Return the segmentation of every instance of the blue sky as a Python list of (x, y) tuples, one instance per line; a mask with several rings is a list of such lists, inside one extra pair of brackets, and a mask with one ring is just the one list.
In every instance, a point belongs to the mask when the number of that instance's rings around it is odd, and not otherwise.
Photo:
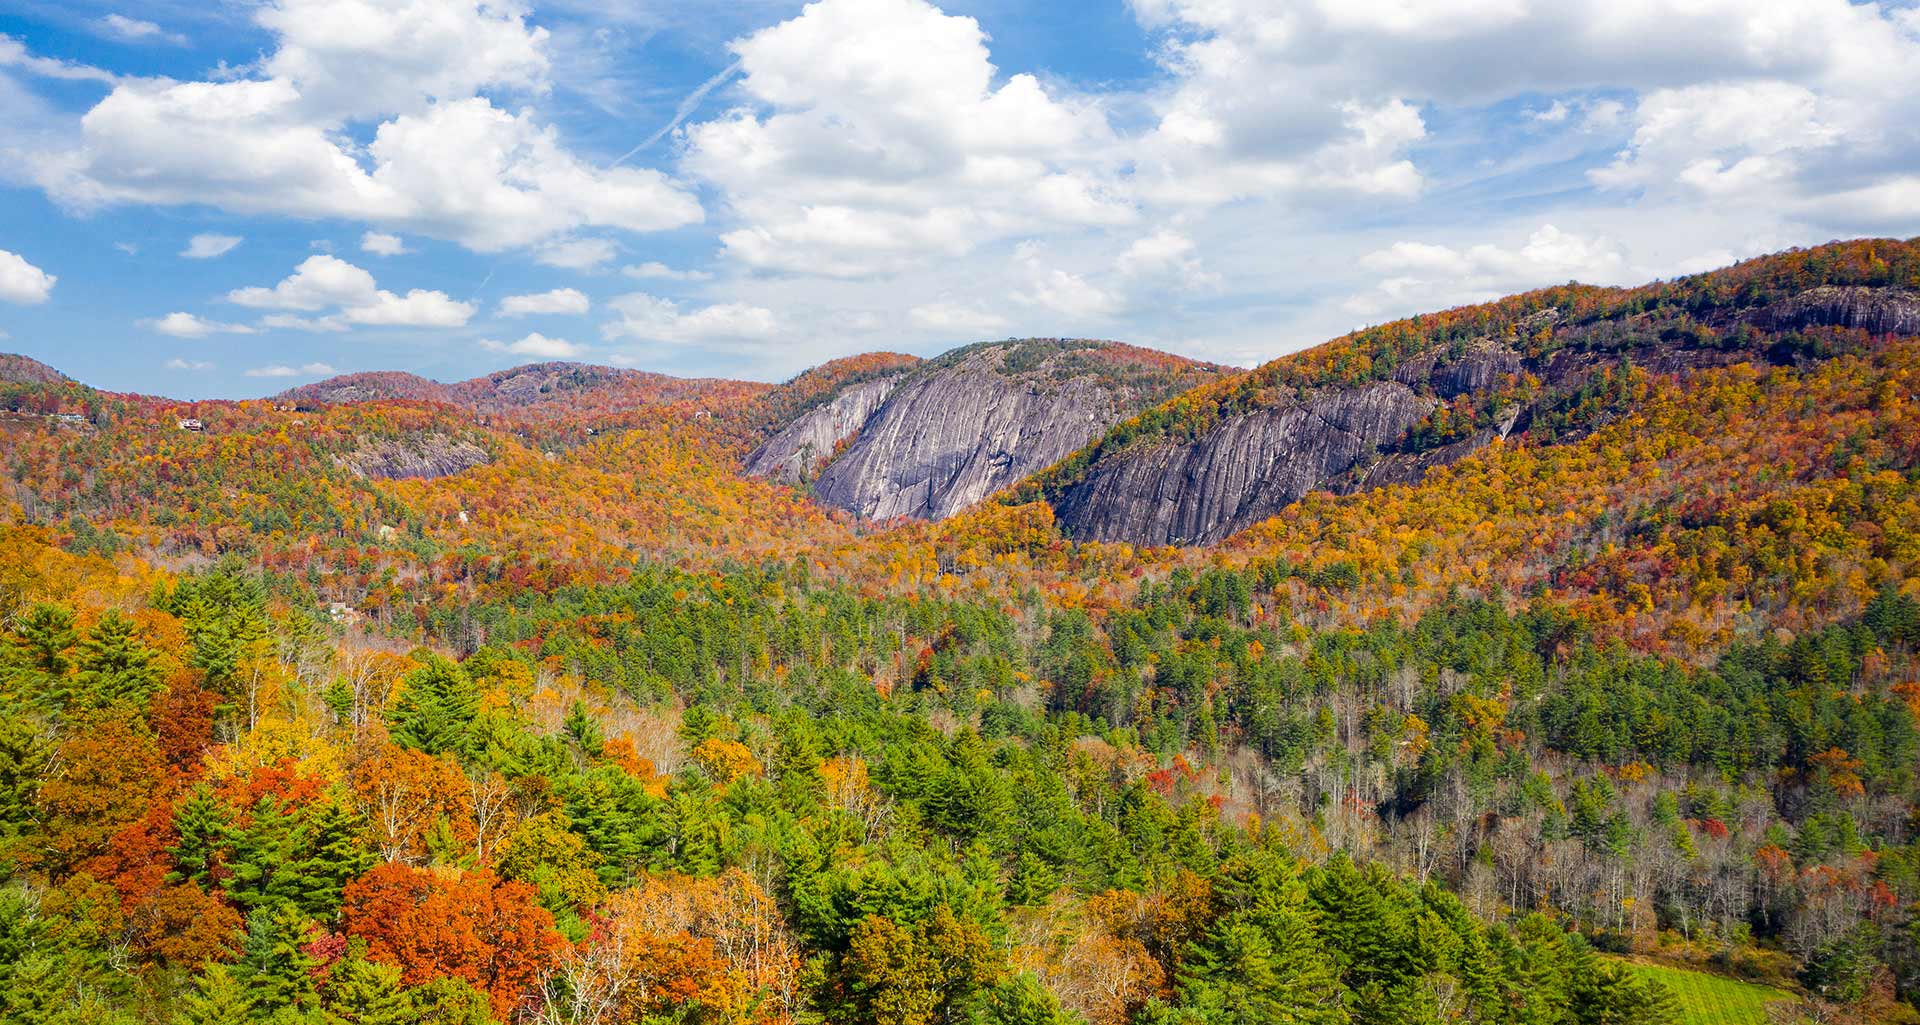
[(832, 357), (880, 348), (929, 354), (967, 341), (1021, 335), (1105, 336), (1247, 366), (1363, 324), (1570, 279), (1630, 284), (1833, 237), (1920, 234), (1920, 20), (1913, 5), (1816, 0), (1695, 0), (1685, 5), (1579, 0), (1174, 0), (930, 3), (921, 0), (489, 3), (455, 0), (298, 0), (125, 4), (15, 0), (0, 17), (0, 347), (25, 352), (99, 386), (191, 397), (261, 395), (338, 371), (401, 368), (451, 380), (542, 358), (568, 358), (685, 373), (776, 380)]

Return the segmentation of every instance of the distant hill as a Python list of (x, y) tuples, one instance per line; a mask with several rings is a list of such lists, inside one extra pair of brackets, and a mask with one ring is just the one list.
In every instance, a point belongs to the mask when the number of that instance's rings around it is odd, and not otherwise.
[(636, 370), (569, 362), (547, 362), (521, 366), (458, 382), (443, 383), (405, 372), (364, 372), (338, 376), (282, 392), (276, 400), (298, 404), (335, 404), (397, 399), (446, 403), (489, 415), (515, 414), (537, 418), (561, 418), (591, 412), (615, 412), (640, 407), (687, 405), (696, 408), (709, 401), (749, 398), (768, 389), (764, 384), (713, 378), (690, 379)]
[(20, 354), (0, 353), (0, 382), (31, 385), (40, 384), (59, 384), (71, 380), (66, 375), (39, 361)]

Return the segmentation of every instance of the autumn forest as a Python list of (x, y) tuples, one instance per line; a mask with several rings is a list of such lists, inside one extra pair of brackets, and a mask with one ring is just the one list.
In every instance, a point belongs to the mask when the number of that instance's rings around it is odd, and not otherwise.
[[(24, 357), (0, 357), (0, 1015), (3, 1025), (514, 1025), (1404, 1025), (1920, 1022), (1920, 241), (1864, 240), (1794, 251), (1630, 290), (1569, 285), (1374, 326), (1243, 373), (1109, 342), (1010, 338), (927, 360), (885, 352), (836, 361), (777, 386), (547, 363), (448, 386), (401, 374), (359, 374), (253, 401), (187, 401), (97, 390)], [(914, 424), (961, 424), (997, 392), (1084, 413), (1091, 435), (1033, 471), (974, 434), (931, 439)], [(1753, 1019), (1697, 1017), (1672, 979), (1743, 983), (1767, 994)], [(954, 515), (867, 517), (848, 505), (945, 487)]]

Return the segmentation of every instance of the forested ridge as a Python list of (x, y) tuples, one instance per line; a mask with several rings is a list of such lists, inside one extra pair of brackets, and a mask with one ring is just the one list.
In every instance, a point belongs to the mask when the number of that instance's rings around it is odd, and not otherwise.
[[(917, 366), (892, 355), (852, 361), (715, 409), (677, 386), (556, 416), (417, 398), (191, 404), (102, 392), (31, 369), (8, 375), (0, 597), (0, 1022), (1089, 1023), (1666, 1023), (1678, 1016), (1671, 992), (1613, 955), (1655, 960), (1783, 986), (1780, 1021), (1913, 1021), (1920, 992), (1920, 478), (1920, 338), (1848, 324), (1760, 321), (1814, 288), (1916, 288), (1914, 243), (1861, 242), (1790, 254), (1631, 292), (1566, 288), (1387, 326), (1174, 399), (1162, 429), (1421, 358), (1427, 346), (1475, 345), (1557, 303), (1556, 324), (1659, 323), (1553, 395), (1534, 390), (1531, 424), (1405, 483), (1309, 496), (1214, 548), (1154, 548), (1065, 538), (1039, 484), (938, 523), (866, 524), (736, 470), (745, 449), (840, 386)], [(1427, 421), (1417, 445), (1443, 445), (1534, 385), (1518, 373)], [(1659, 346), (1714, 348), (1747, 330), (1769, 335), (1761, 356), (1663, 363)], [(1130, 349), (1113, 373), (1153, 371), (1151, 356)]]

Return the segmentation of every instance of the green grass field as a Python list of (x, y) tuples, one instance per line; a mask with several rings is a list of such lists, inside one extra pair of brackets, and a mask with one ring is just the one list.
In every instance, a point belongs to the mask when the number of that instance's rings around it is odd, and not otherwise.
[(1681, 1012), (1677, 1025), (1767, 1025), (1766, 1004), (1794, 999), (1792, 994), (1778, 988), (1736, 980), (1704, 972), (1621, 959), (1635, 971), (1664, 983), (1677, 996)]

